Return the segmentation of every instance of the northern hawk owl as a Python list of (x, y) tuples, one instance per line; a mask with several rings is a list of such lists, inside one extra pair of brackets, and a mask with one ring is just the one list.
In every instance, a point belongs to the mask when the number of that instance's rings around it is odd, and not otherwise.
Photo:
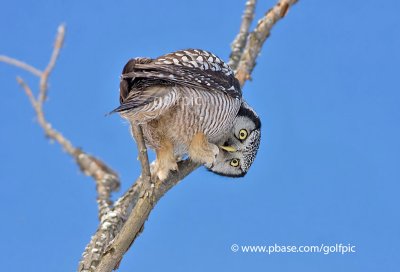
[(243, 100), (240, 85), (231, 68), (218, 57), (207, 51), (196, 49), (186, 49), (167, 54), (154, 59), (148, 58), (137, 58), (129, 60), (123, 69), (120, 84), (120, 106), (112, 112), (118, 112), (132, 124), (141, 124), (146, 145), (156, 151), (156, 161), (153, 170), (160, 180), (165, 180), (171, 170), (177, 170), (177, 159), (187, 155), (194, 161), (204, 165), (211, 171), (221, 175), (233, 177), (240, 177), (245, 175), (255, 158), (260, 142), (260, 119), (253, 109)]

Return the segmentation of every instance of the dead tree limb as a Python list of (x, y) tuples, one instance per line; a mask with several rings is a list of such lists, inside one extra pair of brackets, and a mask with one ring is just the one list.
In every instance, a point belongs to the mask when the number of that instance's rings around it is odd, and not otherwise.
[[(162, 182), (151, 176), (147, 152), (140, 126), (132, 126), (132, 132), (138, 147), (138, 155), (142, 169), (142, 174), (130, 188), (113, 204), (110, 199), (111, 193), (119, 188), (119, 178), (115, 171), (98, 159), (73, 146), (73, 144), (59, 132), (52, 127), (45, 117), (43, 107), (47, 94), (49, 77), (54, 68), (61, 50), (65, 34), (65, 25), (60, 25), (51, 57), (47, 67), (42, 71), (27, 63), (5, 56), (0, 56), (0, 61), (20, 68), (31, 73), (39, 78), (39, 85), (37, 97), (21, 77), (17, 77), (17, 81), (22, 87), (29, 99), (36, 114), (38, 122), (47, 136), (60, 144), (67, 153), (73, 157), (83, 172), (95, 180), (98, 196), (97, 200), (98, 204), (100, 224), (97, 230), (86, 247), (79, 264), (78, 271), (111, 271), (117, 268), (123, 256), (143, 230), (144, 224), (155, 205), (162, 196), (193, 171), (200, 166), (187, 159), (178, 163), (178, 171)], [(232, 44), (232, 51), (229, 63), (231, 64), (241, 85), (248, 81), (255, 66), (257, 57), (274, 24), (286, 15), (288, 9), (298, 0), (281, 0), (261, 18), (253, 31), (249, 33), (250, 26), (254, 16), (256, 0), (247, 0), (240, 31)]]
[[(165, 193), (188, 174), (199, 166), (187, 161), (179, 166), (178, 174), (173, 175), (164, 182), (156, 181), (152, 181), (155, 185), (154, 200), (151, 199), (151, 194), (145, 189), (137, 187), (137, 190), (141, 191), (134, 207), (121, 231), (117, 235), (115, 239), (111, 242), (106, 251), (96, 264), (92, 263), (86, 263), (94, 266), (80, 266), (80, 271), (91, 271), (92, 268), (95, 271), (111, 271), (117, 268), (121, 259), (130, 246), (143, 229), (144, 224), (153, 208), (152, 204), (156, 203)], [(239, 77), (240, 84), (243, 86), (246, 80), (250, 79), (250, 75), (255, 65), (255, 61), (259, 53), (264, 42), (268, 36), (271, 29), (276, 22), (285, 15), (290, 6), (297, 1), (280, 0), (275, 7), (268, 11), (258, 23), (257, 27), (251, 32), (245, 40), (246, 42), (244, 46), (242, 44), (243, 40), (237, 37), (231, 47), (239, 49), (231, 55), (239, 59), (237, 73), (242, 74), (244, 70), (248, 76)], [(240, 32), (245, 33), (247, 32), (253, 16), (255, 1), (249, 0), (246, 4), (243, 21)], [(254, 44), (252, 37), (258, 37), (258, 43)], [(230, 63), (235, 63), (235, 60), (231, 58)], [(254, 50), (250, 47), (256, 46)], [(84, 261), (89, 259), (82, 258)], [(252, 54), (249, 54), (250, 50)]]
[(256, 64), (256, 60), (266, 39), (267, 39), (273, 26), (281, 19), (286, 15), (290, 7), (295, 4), (299, 0), (279, 0), (277, 4), (272, 8), (259, 20), (257, 25), (253, 31), (248, 35), (246, 44), (241, 55), (238, 65), (235, 71), (235, 74), (242, 87), (245, 82), (251, 78), (251, 74)]
[(38, 123), (42, 128), (46, 136), (60, 144), (64, 151), (73, 157), (80, 168), (85, 174), (92, 177), (95, 181), (98, 195), (97, 199), (100, 218), (109, 211), (112, 204), (110, 197), (112, 192), (119, 189), (120, 184), (118, 175), (113, 170), (100, 160), (86, 153), (82, 150), (76, 147), (61, 133), (52, 127), (51, 123), (47, 121), (44, 114), (43, 105), (47, 96), (49, 76), (54, 68), (62, 47), (65, 35), (65, 25), (59, 25), (53, 51), (49, 62), (43, 72), (33, 66), (12, 58), (5, 56), (0, 56), (0, 61), (20, 68), (31, 73), (39, 78), (39, 86), (36, 98), (31, 88), (21, 77), (17, 77), (17, 81), (21, 86), (25, 92), (36, 114)]
[(231, 45), (231, 51), (229, 63), (230, 67), (235, 71), (237, 67), (242, 55), (244, 47), (245, 47), (251, 24), (253, 22), (254, 16), (257, 0), (249, 0), (246, 2), (246, 6), (242, 16), (242, 21), (239, 32), (234, 40)]
[(14, 66), (18, 67), (24, 70), (29, 72), (38, 77), (41, 77), (42, 73), (40, 70), (22, 61), (13, 58), (7, 57), (9, 56), (0, 55), (0, 62), (3, 62), (8, 64)]

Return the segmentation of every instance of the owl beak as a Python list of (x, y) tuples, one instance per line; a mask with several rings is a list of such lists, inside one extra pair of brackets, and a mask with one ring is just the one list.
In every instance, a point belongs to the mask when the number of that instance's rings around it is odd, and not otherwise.
[(219, 146), (220, 148), (228, 152), (235, 152), (238, 150), (232, 146)]

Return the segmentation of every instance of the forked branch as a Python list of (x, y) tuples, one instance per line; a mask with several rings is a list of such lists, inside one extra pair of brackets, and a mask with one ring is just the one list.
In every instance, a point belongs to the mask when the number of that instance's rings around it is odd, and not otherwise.
[(257, 1), (255, 0), (248, 0), (242, 16), (242, 21), (239, 32), (234, 40), (231, 45), (231, 51), (229, 63), (230, 67), (235, 71), (241, 58), (248, 36), (250, 27), (252, 22), (253, 22), (256, 5)]
[(267, 39), (273, 26), (281, 19), (286, 15), (291, 6), (295, 4), (299, 0), (279, 0), (277, 4), (272, 8), (259, 20), (257, 25), (253, 31), (248, 35), (246, 44), (241, 55), (240, 60), (236, 69), (235, 74), (239, 81), (242, 87), (247, 80), (251, 79), (251, 74), (256, 64), (256, 60), (266, 39)]
[(6, 56), (0, 56), (0, 61), (20, 68), (31, 73), (39, 78), (38, 93), (36, 97), (30, 86), (24, 81), (22, 77), (17, 77), (17, 81), (23, 89), (29, 100), (36, 114), (37, 120), (47, 137), (59, 143), (66, 152), (73, 157), (79, 166), (82, 172), (91, 177), (96, 181), (96, 186), (98, 194), (97, 200), (99, 209), (99, 217), (101, 217), (109, 211), (112, 203), (110, 199), (111, 192), (118, 190), (120, 185), (118, 175), (113, 170), (100, 160), (86, 153), (80, 149), (75, 147), (63, 134), (53, 128), (51, 124), (46, 120), (43, 107), (47, 95), (48, 87), (48, 79), (55, 66), (64, 42), (65, 32), (65, 27), (62, 23), (58, 28), (53, 51), (49, 62), (45, 69), (42, 71), (29, 64), (23, 62)]
[[(142, 171), (141, 175), (125, 194), (124, 194), (113, 204), (110, 199), (111, 193), (119, 188), (119, 177), (112, 169), (103, 162), (77, 148), (59, 132), (52, 127), (45, 117), (43, 109), (43, 105), (46, 99), (48, 88), (48, 79), (55, 66), (62, 47), (65, 35), (65, 26), (60, 24), (57, 34), (53, 51), (47, 67), (42, 71), (27, 63), (5, 56), (0, 56), (0, 61), (20, 68), (31, 73), (39, 78), (38, 94), (35, 98), (34, 93), (21, 77), (16, 77), (25, 92), (36, 114), (38, 122), (47, 136), (60, 144), (67, 153), (73, 157), (83, 172), (95, 179), (98, 196), (99, 216), (100, 221), (98, 229), (85, 249), (78, 267), (78, 271), (111, 271), (117, 268), (123, 256), (138, 236), (143, 230), (144, 224), (157, 201), (169, 190), (200, 166), (187, 159), (178, 163), (178, 170), (163, 182), (151, 176), (147, 152), (140, 126), (133, 126), (132, 131), (138, 147), (138, 156), (141, 163)], [(232, 51), (229, 63), (233, 68), (242, 87), (250, 77), (256, 63), (257, 57), (274, 24), (286, 15), (288, 9), (298, 0), (281, 0), (261, 18), (253, 31), (249, 33), (250, 26), (254, 16), (256, 0), (248, 0), (243, 14), (243, 18), (239, 33), (232, 44)]]
[[(99, 261), (85, 263), (90, 259), (83, 257), (79, 271), (111, 271), (117, 268), (123, 256), (130, 246), (141, 232), (154, 204), (170, 189), (185, 176), (193, 171), (199, 166), (187, 160), (179, 165), (179, 170), (163, 182), (156, 180), (151, 181), (155, 184), (154, 195), (148, 194), (148, 190), (142, 188), (136, 187), (141, 192), (135, 206), (129, 216), (124, 226), (107, 248), (105, 254), (101, 257)], [(237, 76), (242, 86), (248, 80), (254, 67), (257, 56), (273, 25), (281, 18), (285, 15), (289, 7), (297, 1), (282, 0), (277, 3), (275, 7), (268, 11), (260, 21), (255, 29), (244, 39), (247, 42), (243, 45), (243, 40), (240, 33), (231, 46), (236, 49), (231, 55), (230, 63), (236, 64), (235, 58), (240, 60), (238, 63)], [(246, 4), (242, 25), (240, 31), (242, 33), (247, 33), (254, 13), (254, 9), (255, 1), (249, 0)], [(261, 37), (256, 44), (252, 41), (253, 37)], [(142, 184), (140, 177), (136, 183)], [(240, 76), (245, 71), (246, 76)], [(251, 50), (252, 54), (247, 53)], [(92, 267), (87, 264), (93, 265)], [(154, 199), (150, 198), (154, 196)]]

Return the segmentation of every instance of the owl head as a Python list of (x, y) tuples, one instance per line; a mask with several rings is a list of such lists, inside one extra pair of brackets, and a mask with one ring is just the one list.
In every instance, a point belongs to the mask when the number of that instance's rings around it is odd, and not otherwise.
[(206, 168), (212, 172), (223, 176), (234, 177), (242, 177), (247, 173), (255, 158), (260, 144), (261, 130), (261, 122), (258, 116), (252, 108), (247, 103), (243, 101), (239, 111), (234, 121), (233, 126), (225, 141), (222, 145), (219, 146), (220, 151), (214, 164)]

